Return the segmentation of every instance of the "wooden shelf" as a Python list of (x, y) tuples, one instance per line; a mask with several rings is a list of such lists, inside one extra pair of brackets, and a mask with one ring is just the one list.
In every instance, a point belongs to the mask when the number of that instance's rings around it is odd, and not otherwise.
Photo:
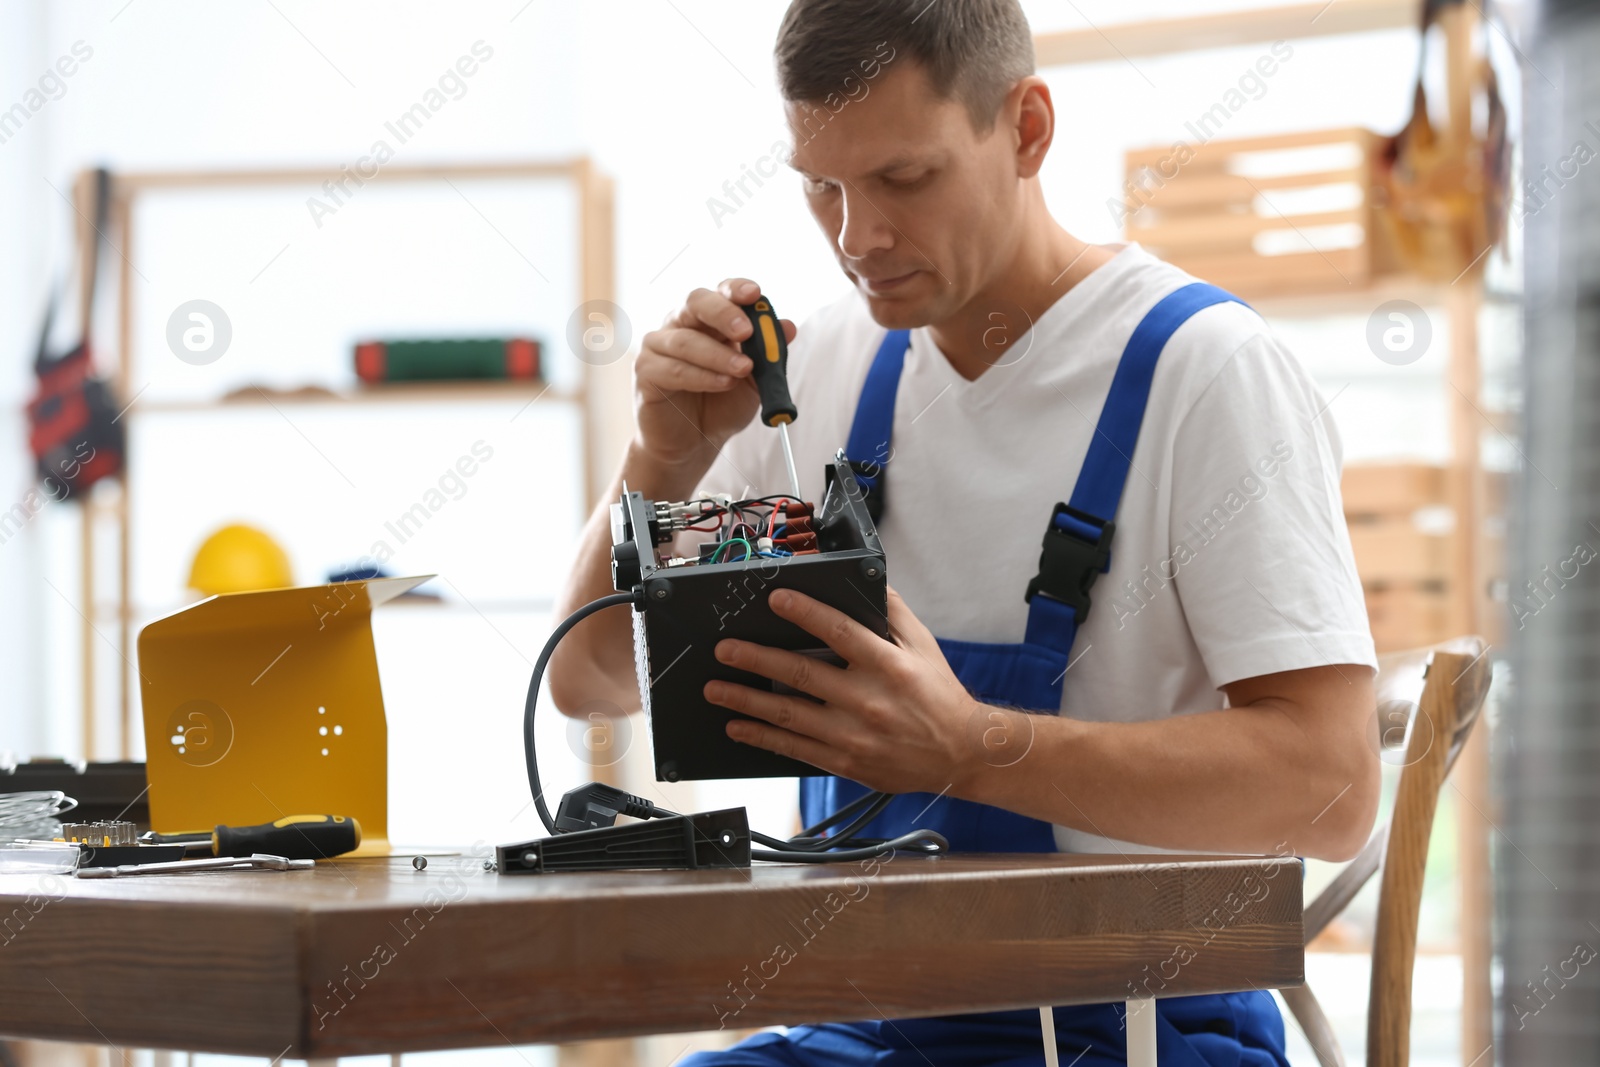
[(1040, 67), (1116, 61), (1257, 43), (1416, 27), (1420, 20), (1419, 4), (1412, 0), (1317, 0), (1307, 3), (1138, 22), (1108, 23), (1079, 30), (1038, 33), (1034, 39), (1036, 58)]
[(130, 408), (137, 414), (191, 413), (242, 407), (339, 405), (344, 404), (524, 402), (546, 404), (584, 404), (586, 397), (584, 391), (560, 389), (543, 381), (461, 381), (457, 382), (407, 382), (337, 391), (271, 392), (249, 389), (220, 398), (137, 401)]
[[(118, 172), (114, 177), (118, 191), (135, 192), (151, 190), (232, 187), (288, 184), (318, 186), (336, 170), (326, 167), (302, 167), (298, 168), (218, 171), (142, 172)], [(545, 177), (583, 181), (588, 175), (590, 164), (588, 159), (578, 159), (530, 162), (500, 161), (454, 164), (385, 166), (380, 173), (384, 181), (514, 180)]]
[[(407, 595), (395, 598), (384, 605), (386, 609), (399, 606), (408, 610), (412, 609), (487, 614), (549, 614), (554, 608), (554, 598), (480, 598), (470, 601), (461, 598), (457, 595), (436, 597)], [(116, 604), (103, 602), (97, 605), (93, 614), (96, 619), (115, 622), (124, 620), (147, 619), (164, 617), (188, 606), (193, 602), (174, 603), (163, 606), (133, 607), (125, 615)]]

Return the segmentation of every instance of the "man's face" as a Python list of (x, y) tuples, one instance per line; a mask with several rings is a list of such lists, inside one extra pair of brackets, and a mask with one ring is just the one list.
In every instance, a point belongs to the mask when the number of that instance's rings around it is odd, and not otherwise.
[(789, 164), (801, 174), (809, 208), (828, 238), (844, 272), (867, 299), (875, 321), (890, 328), (908, 328), (940, 322), (969, 303), (1009, 255), (1020, 205), (1014, 137), (1003, 120), (984, 133), (974, 129), (964, 103), (936, 95), (920, 65), (902, 58), (869, 83), (869, 92), (839, 107), (842, 94), (831, 105), (791, 102), (785, 108), (795, 148)]

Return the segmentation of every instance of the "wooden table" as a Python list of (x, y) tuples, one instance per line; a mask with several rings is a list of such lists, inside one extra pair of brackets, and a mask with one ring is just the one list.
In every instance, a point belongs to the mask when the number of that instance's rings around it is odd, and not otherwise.
[[(671, 1032), (1100, 1002), (1295, 985), (1303, 980), (1301, 865), (1293, 858), (1018, 855), (895, 858), (823, 867), (761, 864), (751, 871), (639, 872), (502, 877), (482, 871), (481, 857), (464, 853), (417, 870), (404, 858), (335, 861), (306, 872), (212, 872), (88, 881), (62, 877), (0, 876), (0, 1034), (290, 1058), (566, 1041)], [(1130, 1020), (1130, 1042), (1146, 1032)]]

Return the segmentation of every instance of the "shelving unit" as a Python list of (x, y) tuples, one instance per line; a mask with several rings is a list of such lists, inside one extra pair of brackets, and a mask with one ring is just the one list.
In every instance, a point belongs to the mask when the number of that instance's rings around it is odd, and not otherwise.
[[(1411, 508), (1437, 502), (1454, 514), (1454, 528), (1438, 539), (1402, 527), (1397, 516), (1404, 507), (1390, 499), (1378, 525), (1354, 529), (1359, 564), (1436, 592), (1434, 599), (1408, 599), (1404, 609), (1426, 608), (1413, 629), (1375, 626), (1385, 644), (1427, 644), (1445, 634), (1480, 633), (1498, 642), (1503, 611), (1490, 592), (1503, 573), (1501, 531), (1486, 529), (1503, 506), (1504, 492), (1483, 465), (1481, 439), (1486, 432), (1510, 434), (1511, 413), (1487, 411), (1482, 403), (1479, 319), (1485, 304), (1481, 257), (1454, 279), (1420, 278), (1404, 270), (1374, 216), (1371, 192), (1373, 137), (1365, 130), (1323, 130), (1203, 144), (1196, 160), (1150, 178), (1173, 146), (1130, 150), (1125, 163), (1129, 179), (1145, 178), (1128, 200), (1127, 236), (1248, 300), (1269, 319), (1368, 314), (1388, 300), (1402, 299), (1443, 312), (1450, 341), (1446, 381), (1451, 458), (1444, 465), (1419, 473), (1429, 492)], [(1320, 2), (1035, 35), (1035, 52), (1041, 66), (1118, 61), (1280, 40), (1418, 27), (1422, 5), (1414, 0)], [(1459, 797), (1460, 930), (1463, 969), (1462, 1064), (1492, 1066), (1491, 905), (1489, 856), (1488, 729), (1477, 730), (1451, 780)], [(1342, 143), (1357, 148), (1360, 161), (1267, 181), (1276, 190), (1345, 182), (1361, 194), (1354, 205), (1296, 217), (1258, 209), (1262, 183), (1240, 181), (1228, 167), (1229, 154)], [(1471, 139), (1474, 10), (1453, 7), (1441, 17), (1446, 49), (1448, 125), (1440, 135), (1461, 145)], [(1326, 254), (1261, 255), (1256, 238), (1263, 233), (1330, 225), (1361, 227), (1359, 243)], [(1370, 499), (1371, 471), (1350, 472), (1365, 480), (1352, 496)]]
[(228, 407), (369, 404), (448, 403), (522, 401), (529, 403), (583, 404), (585, 392), (558, 389), (543, 381), (477, 382), (412, 382), (408, 381), (344, 391), (323, 390), (279, 392), (247, 391), (215, 399), (193, 400), (137, 401), (130, 410), (142, 414), (167, 414), (194, 411), (210, 411)]
[[(516, 402), (572, 406), (580, 417), (580, 467), (588, 504), (603, 487), (596, 483), (596, 451), (610, 452), (602, 433), (609, 411), (600, 410), (592, 385), (597, 369), (580, 360), (578, 387), (561, 389), (542, 381), (406, 383), (339, 391), (325, 390), (280, 393), (253, 390), (229, 397), (143, 401), (136, 388), (139, 355), (133, 330), (133, 267), (137, 238), (134, 223), (139, 198), (154, 192), (177, 193), (300, 185), (316, 189), (338, 167), (243, 170), (128, 173), (113, 175), (108, 238), (117, 248), (117, 325), (113, 379), (117, 394), (129, 401), (120, 418), (130, 426), (137, 420), (265, 406), (416, 405)], [(131, 655), (136, 610), (131, 591), (132, 515), (137, 489), (131, 469), (121, 478), (120, 491), (91, 493), (85, 502), (80, 541), (80, 562), (85, 610), (81, 611), (83, 748), (87, 757), (103, 750), (96, 737), (98, 579), (95, 529), (101, 516), (114, 521), (117, 559), (111, 615), (117, 630), (119, 726), (116, 748), (125, 759), (135, 734)], [(577, 262), (573, 265), (579, 302), (610, 299), (614, 296), (613, 184), (584, 158), (569, 160), (383, 167), (382, 184), (551, 181), (567, 183), (574, 191)], [(80, 248), (95, 247), (87, 212), (78, 212)], [(77, 183), (79, 205), (86, 204), (92, 176), (86, 172)]]

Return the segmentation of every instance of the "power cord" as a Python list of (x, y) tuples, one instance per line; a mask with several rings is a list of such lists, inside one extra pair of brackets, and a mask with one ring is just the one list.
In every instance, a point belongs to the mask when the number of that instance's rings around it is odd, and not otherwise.
[[(557, 626), (548, 639), (535, 664), (525, 702), (524, 723), (524, 753), (529, 784), (537, 811), (548, 833), (552, 835), (566, 831), (559, 829), (546, 804), (538, 770), (534, 729), (536, 705), (544, 674), (555, 648), (571, 629), (590, 615), (612, 606), (644, 604), (643, 586), (635, 586), (633, 591), (611, 594), (593, 601), (576, 610)], [(642, 799), (623, 793), (629, 803), (619, 812), (639, 818), (659, 817), (667, 813)]]
[[(620, 605), (645, 606), (643, 586), (601, 597), (577, 609), (558, 625), (548, 639), (535, 663), (525, 703), (523, 731), (525, 760), (532, 797), (540, 818), (550, 836), (611, 825), (620, 814), (639, 819), (678, 817), (677, 813), (617, 788), (594, 782), (565, 793), (554, 817), (547, 806), (538, 769), (534, 724), (538, 696), (549, 660), (561, 640), (582, 620), (604, 609)], [(933, 854), (949, 851), (948, 840), (931, 829), (918, 829), (891, 839), (859, 839), (854, 836), (884, 810), (894, 794), (870, 791), (787, 840), (751, 831), (750, 838), (768, 848), (750, 850), (751, 858), (772, 861), (822, 863), (855, 861), (902, 850)], [(824, 833), (847, 819), (849, 823), (828, 837)]]

